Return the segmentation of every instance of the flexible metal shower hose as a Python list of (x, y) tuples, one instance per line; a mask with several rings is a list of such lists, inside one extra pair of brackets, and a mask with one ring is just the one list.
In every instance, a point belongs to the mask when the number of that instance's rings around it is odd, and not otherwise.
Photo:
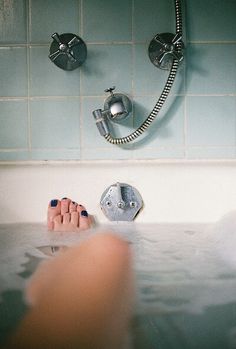
[[(144, 133), (151, 124), (155, 119), (165, 102), (171, 89), (174, 82), (179, 65), (179, 61), (177, 59), (173, 59), (172, 65), (168, 76), (167, 81), (159, 98), (153, 109), (149, 115), (146, 119), (134, 132), (127, 136), (119, 138), (112, 137), (110, 133), (103, 136), (109, 142), (113, 144), (125, 144), (129, 143), (133, 141), (143, 133)], [(175, 6), (176, 28), (176, 34), (180, 34), (182, 37), (182, 16), (180, 0), (174, 0)], [(181, 50), (181, 43), (177, 45), (177, 50)]]

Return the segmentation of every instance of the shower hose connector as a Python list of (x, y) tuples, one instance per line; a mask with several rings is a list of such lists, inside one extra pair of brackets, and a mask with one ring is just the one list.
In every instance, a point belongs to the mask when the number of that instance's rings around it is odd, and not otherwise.
[(93, 111), (93, 116), (94, 116), (97, 127), (101, 135), (105, 137), (105, 136), (109, 134), (109, 130), (108, 123), (106, 115), (106, 112), (102, 111), (102, 109), (98, 109)]

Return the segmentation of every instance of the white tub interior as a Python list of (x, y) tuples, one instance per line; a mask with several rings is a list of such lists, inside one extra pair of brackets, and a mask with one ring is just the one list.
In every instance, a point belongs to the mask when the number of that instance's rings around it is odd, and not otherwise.
[(85, 162), (48, 163), (5, 165), (0, 166), (0, 223), (29, 222), (45, 222), (47, 204), (51, 199), (65, 197), (69, 197), (78, 202), (85, 204), (90, 214), (93, 214), (99, 223), (107, 223), (107, 219), (101, 211), (99, 203), (102, 194), (107, 187), (116, 182), (127, 183), (135, 187), (142, 196), (145, 206), (136, 219), (137, 223), (150, 223), (165, 222), (169, 223), (186, 222), (214, 222), (236, 207), (236, 169), (235, 162), (229, 161), (196, 162), (162, 161), (147, 161)]
[[(236, 213), (232, 212), (220, 220), (222, 216), (235, 209), (236, 201), (235, 164), (226, 162), (196, 163), (123, 162), (119, 163), (79, 164), (75, 163), (59, 164), (55, 163), (35, 165), (5, 165), (0, 168), (0, 192), (1, 198), (0, 223), (0, 288), (2, 305), (11, 291), (22, 291), (28, 277), (42, 258), (48, 258), (46, 251), (52, 247), (77, 243), (95, 231), (79, 234), (74, 233), (66, 234), (47, 232), (45, 223), (46, 205), (53, 198), (68, 197), (85, 204), (90, 214), (94, 214), (100, 230), (109, 227), (129, 241), (134, 252), (134, 266), (137, 279), (137, 297), (136, 318), (133, 325), (134, 329), (133, 349), (169, 348), (180, 349), (236, 348), (236, 258), (234, 253), (236, 244)], [(134, 223), (109, 223), (101, 211), (99, 203), (102, 192), (111, 184), (118, 181), (135, 186), (143, 197), (144, 207)], [(6, 330), (5, 320), (0, 325), (0, 334)]]

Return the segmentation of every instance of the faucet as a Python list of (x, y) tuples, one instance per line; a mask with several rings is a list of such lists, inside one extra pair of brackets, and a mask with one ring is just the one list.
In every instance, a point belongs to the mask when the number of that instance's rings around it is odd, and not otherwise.
[(124, 119), (128, 117), (132, 110), (132, 105), (130, 99), (126, 95), (119, 93), (113, 93), (115, 86), (108, 88), (104, 91), (110, 93), (110, 96), (105, 100), (104, 105), (104, 110), (98, 109), (93, 111), (93, 115), (96, 121), (97, 126), (101, 135), (103, 136), (109, 134), (109, 130), (107, 120), (108, 119), (113, 122), (119, 122)]
[(113, 91), (115, 90), (115, 86), (108, 88), (104, 91), (110, 93), (110, 96), (105, 100), (104, 107), (104, 111), (106, 111), (109, 118), (113, 121), (117, 121), (125, 119), (128, 116), (132, 109), (131, 101), (129, 99), (126, 95), (119, 93), (115, 93), (114, 95)]

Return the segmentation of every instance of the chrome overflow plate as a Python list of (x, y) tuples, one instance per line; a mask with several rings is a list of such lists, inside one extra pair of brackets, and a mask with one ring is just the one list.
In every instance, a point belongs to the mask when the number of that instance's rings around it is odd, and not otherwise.
[(138, 191), (133, 187), (125, 183), (121, 183), (117, 182), (117, 183), (110, 186), (103, 193), (100, 201), (100, 205), (103, 212), (107, 218), (111, 221), (130, 221), (134, 220), (140, 210), (143, 206), (142, 198)]

